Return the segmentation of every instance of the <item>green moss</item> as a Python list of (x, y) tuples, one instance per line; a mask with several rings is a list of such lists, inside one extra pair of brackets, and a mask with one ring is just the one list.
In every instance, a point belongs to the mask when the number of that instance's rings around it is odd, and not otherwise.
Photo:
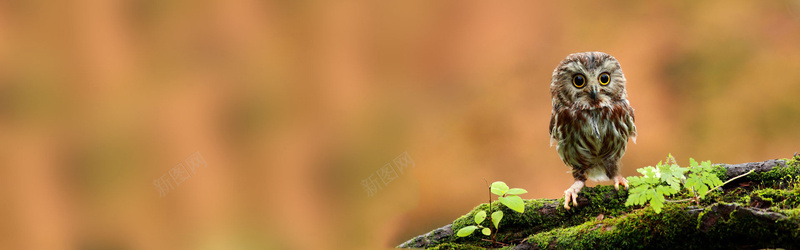
[[(594, 238), (599, 236), (605, 230), (601, 228), (603, 224), (597, 224), (597, 222), (587, 222), (577, 226), (562, 228), (558, 228), (545, 232), (533, 235), (530, 239), (529, 237), (528, 240), (541, 248), (560, 248), (564, 249), (568, 248), (589, 249), (593, 248), (592, 243), (584, 240), (582, 238)], [(581, 238), (572, 237), (576, 235), (581, 235)]]
[(759, 200), (769, 204), (768, 206), (772, 207), (774, 209), (792, 209), (797, 208), (800, 204), (800, 200), (799, 196), (798, 189), (787, 190), (781, 189), (777, 189), (765, 188), (767, 189), (755, 190), (750, 196), (752, 200)]
[(712, 172), (715, 175), (723, 182), (729, 179), (727, 175), (727, 169), (725, 168), (721, 165), (714, 165), (713, 168), (714, 168)]
[(796, 164), (800, 163), (800, 154), (796, 154), (791, 158), (787, 160), (787, 165), (798, 165)]
[(788, 220), (796, 220), (800, 219), (800, 208), (794, 208), (796, 209), (791, 209), (779, 210), (780, 213), (789, 217), (791, 218)]
[[(717, 242), (721, 242), (721, 247), (756, 245), (760, 248), (770, 248), (791, 246), (800, 243), (800, 238), (797, 237), (800, 224), (796, 216), (780, 220), (775, 222), (758, 218), (750, 215), (745, 210), (736, 210), (727, 215), (715, 213), (707, 213), (703, 218), (706, 222), (715, 218), (715, 216), (719, 216), (719, 221), (715, 224), (709, 227), (705, 236), (707, 237), (706, 241)], [(787, 245), (775, 245), (776, 242), (781, 242)]]
[[(666, 239), (677, 232), (674, 231), (684, 231), (684, 229), (670, 225), (693, 225), (692, 219), (682, 211), (685, 205), (677, 204), (667, 204), (661, 214), (656, 214), (650, 207), (638, 210), (621, 217), (590, 221), (577, 226), (565, 228), (557, 228), (550, 231), (530, 236), (527, 240), (540, 248), (549, 248), (562, 249), (571, 248), (582, 249), (659, 248), (670, 247), (658, 245)], [(599, 241), (604, 243), (598, 246)]]
[(786, 188), (793, 182), (797, 182), (797, 176), (800, 176), (800, 161), (795, 158), (786, 161), (785, 167), (777, 166), (769, 171), (760, 173), (756, 172), (749, 174), (747, 178), (765, 187), (780, 188)]
[(749, 204), (747, 205), (751, 204), (751, 197), (749, 196), (740, 196), (742, 197), (737, 197), (739, 198), (738, 203), (741, 204)]
[(432, 250), (483, 250), (487, 248), (464, 244), (448, 243), (444, 243), (437, 246), (430, 248), (427, 249)]
[(709, 210), (703, 213), (695, 214), (687, 211), (687, 205), (671, 204), (665, 206), (661, 214), (657, 214), (650, 208), (639, 210), (622, 217), (588, 222), (572, 227), (555, 229), (530, 236), (525, 240), (539, 248), (548, 249), (564, 249), (568, 248), (587, 249), (620, 249), (641, 248), (652, 249), (695, 248), (699, 246), (708, 249), (716, 249), (733, 248), (739, 246), (782, 247), (769, 242), (782, 242), (797, 243), (798, 222), (797, 215), (800, 211), (792, 210), (793, 217), (777, 223), (746, 216), (742, 210), (734, 210), (728, 213)]

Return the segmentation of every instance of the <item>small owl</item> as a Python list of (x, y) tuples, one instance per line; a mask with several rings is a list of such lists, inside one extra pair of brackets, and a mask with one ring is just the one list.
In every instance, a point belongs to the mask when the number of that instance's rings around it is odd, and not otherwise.
[(570, 209), (569, 203), (570, 199), (577, 207), (577, 195), (584, 186), (587, 178), (599, 181), (613, 179), (616, 189), (621, 184), (628, 188), (628, 181), (619, 174), (619, 163), (625, 152), (629, 138), (635, 142), (637, 132), (634, 122), (634, 110), (627, 99), (625, 85), (626, 81), (619, 63), (614, 57), (602, 52), (583, 52), (569, 55), (557, 66), (553, 73), (550, 88), (553, 108), (549, 127), (551, 139), (551, 147), (555, 142), (560, 158), (571, 168), (575, 183), (565, 191), (565, 208)]

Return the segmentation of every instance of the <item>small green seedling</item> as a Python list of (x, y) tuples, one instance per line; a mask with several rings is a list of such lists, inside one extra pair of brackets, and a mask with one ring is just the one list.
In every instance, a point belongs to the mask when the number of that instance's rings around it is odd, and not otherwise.
[[(669, 202), (676, 202), (693, 201), (699, 205), (699, 200), (704, 198), (709, 193), (724, 185), (727, 182), (723, 183), (713, 171), (714, 169), (709, 160), (698, 164), (694, 159), (690, 158), (690, 168), (683, 168), (677, 165), (673, 156), (669, 154), (665, 163), (660, 162), (654, 167), (650, 166), (638, 169), (636, 170), (644, 176), (638, 177), (628, 177), (631, 186), (630, 193), (625, 203), (625, 206), (642, 205), (648, 202), (656, 213), (660, 213), (666, 201), (665, 196), (676, 194), (682, 190), (681, 185), (685, 188), (690, 191), (694, 198)], [(742, 175), (730, 179), (728, 182), (753, 172), (751, 171)], [(687, 178), (686, 173), (689, 173)]]
[[(504, 205), (509, 208), (520, 213), (524, 213), (524, 202), (518, 195), (527, 193), (526, 189), (516, 188), (509, 188), (507, 184), (501, 181), (496, 181), (489, 186), (490, 192), (498, 196), (498, 200)], [(475, 214), (474, 219), (476, 225), (472, 225), (461, 228), (456, 235), (460, 237), (465, 237), (471, 235), (476, 229), (481, 229), (481, 233), (487, 236), (491, 236), (491, 241), (496, 244), (495, 238), (496, 234), (499, 229), (499, 225), (504, 215), (502, 211), (498, 210), (491, 213), (491, 219), (494, 230), (488, 227), (481, 226), (481, 224), (486, 218), (488, 212), (481, 210)], [(489, 212), (493, 210), (491, 206), (491, 193), (489, 196)]]
[[(464, 227), (457, 232), (457, 236), (461, 237), (465, 237), (471, 235), (476, 229), (480, 228), (482, 229), (481, 231), (483, 234), (488, 236), (491, 235), (491, 230), (490, 228), (481, 226), (480, 224), (485, 220), (486, 216), (486, 212), (484, 211), (480, 211), (474, 216), (474, 220), (476, 224), (477, 225), (472, 225)], [(501, 216), (502, 218), (502, 213)]]

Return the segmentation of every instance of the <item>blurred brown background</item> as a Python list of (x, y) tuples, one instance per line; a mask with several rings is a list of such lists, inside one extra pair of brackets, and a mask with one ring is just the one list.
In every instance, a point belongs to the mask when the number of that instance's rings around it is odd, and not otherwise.
[[(254, 0), (196, 1), (2, 1), (0, 6), (0, 249), (371, 249), (392, 247), (411, 237), (446, 224), (487, 199), (485, 181), (501, 180), (530, 191), (524, 198), (558, 198), (573, 180), (549, 142), (547, 129), (550, 112), (549, 82), (554, 66), (570, 52), (603, 51), (615, 56), (623, 66), (639, 132), (638, 144), (631, 144), (624, 160), (623, 175), (636, 175), (635, 168), (654, 164), (671, 152), (684, 165), (689, 157), (721, 163), (736, 163), (788, 157), (800, 148), (800, 1), (639, 1), (581, 2), (531, 1), (494, 3), (489, 1), (258, 1)], [(198, 151), (208, 164), (162, 196), (153, 183)], [(406, 151), (415, 165), (369, 196), (361, 183)]]

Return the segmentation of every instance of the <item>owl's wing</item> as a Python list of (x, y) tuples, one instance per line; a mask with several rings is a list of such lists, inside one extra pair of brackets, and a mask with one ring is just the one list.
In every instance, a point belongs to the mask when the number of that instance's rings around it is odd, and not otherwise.
[(555, 145), (558, 140), (555, 130), (558, 117), (556, 110), (554, 109), (552, 113), (551, 112), (551, 117), (549, 125), (550, 143), (551, 148), (554, 144)]
[(629, 138), (635, 143), (636, 143), (637, 133), (637, 129), (635, 125), (635, 120), (634, 109), (626, 102), (626, 112), (628, 115), (628, 119), (626, 120), (626, 124), (628, 128), (628, 130)]
[(636, 143), (637, 133), (637, 129), (634, 122), (635, 122), (634, 109), (632, 108), (630, 108), (630, 123), (629, 127), (630, 131), (629, 130), (630, 137), (634, 143)]

